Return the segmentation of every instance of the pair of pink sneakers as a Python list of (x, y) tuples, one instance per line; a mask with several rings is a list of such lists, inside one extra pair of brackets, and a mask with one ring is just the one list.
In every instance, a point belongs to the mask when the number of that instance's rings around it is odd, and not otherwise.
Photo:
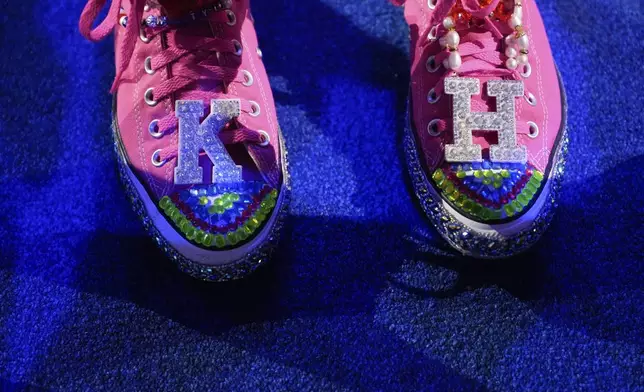
[[(204, 280), (219, 281), (243, 277), (267, 260), (276, 244), (290, 194), (286, 151), (276, 116), (275, 107), (247, 0), (113, 0), (105, 20), (92, 30), (92, 26), (106, 0), (89, 0), (80, 19), (81, 33), (94, 42), (115, 31), (116, 77), (113, 87), (113, 131), (121, 174), (135, 209), (158, 244), (183, 271)], [(393, 0), (404, 7), (406, 18), (412, 29), (412, 61), (408, 127), (405, 137), (405, 149), (415, 190), (428, 217), (449, 243), (464, 254), (487, 258), (503, 257), (522, 251), (534, 243), (548, 224), (562, 171), (565, 148), (565, 98), (539, 13), (533, 0)]]

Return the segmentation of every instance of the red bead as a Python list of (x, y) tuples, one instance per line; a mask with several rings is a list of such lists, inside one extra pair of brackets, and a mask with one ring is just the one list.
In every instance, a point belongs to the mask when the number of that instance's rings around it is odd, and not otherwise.
[(511, 16), (512, 14), (512, 10), (508, 8), (507, 10), (503, 1), (501, 1), (497, 6), (494, 12), (493, 11), (494, 15), (502, 21), (507, 22)]

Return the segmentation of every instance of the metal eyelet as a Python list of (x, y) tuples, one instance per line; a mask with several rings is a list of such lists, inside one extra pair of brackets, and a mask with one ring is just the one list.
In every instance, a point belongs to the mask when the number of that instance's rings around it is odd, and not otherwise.
[(144, 62), (144, 68), (146, 73), (150, 75), (153, 75), (155, 72), (156, 71), (152, 69), (152, 65), (151, 63), (152, 59), (151, 55), (150, 57), (147, 57)]
[(434, 25), (430, 30), (428, 34), (428, 39), (431, 41), (436, 41), (434, 40), (438, 39), (438, 25)]
[(259, 130), (258, 133), (262, 136), (263, 140), (263, 142), (258, 145), (264, 147), (269, 145), (270, 143), (270, 136), (267, 132), (263, 130)]
[(440, 133), (437, 126), (440, 120), (438, 119), (434, 119), (430, 121), (427, 128), (430, 136), (440, 136)]
[(254, 79), (252, 75), (249, 71), (245, 70), (242, 70), (242, 74), (244, 75), (245, 81), (241, 83), (245, 86), (248, 87), (249, 87), (253, 85), (254, 81)]
[(537, 101), (535, 96), (533, 94), (529, 92), (527, 95), (524, 95), (524, 99), (532, 106), (536, 106), (537, 105)]
[(437, 4), (436, 0), (428, 0), (428, 6), (430, 9), (434, 9), (436, 6), (436, 2)]
[(148, 43), (152, 40), (145, 35), (145, 30), (142, 26), (140, 29), (140, 34), (139, 36), (142, 42), (147, 43)]
[(527, 134), (530, 138), (535, 139), (539, 134), (539, 130), (538, 126), (535, 122), (529, 121), (528, 120), (529, 129), (529, 133)]
[(257, 47), (256, 50), (257, 54), (260, 59), (263, 57), (263, 53), (259, 47)]
[(125, 15), (119, 18), (119, 24), (124, 28), (126, 28), (127, 27), (128, 17)]
[(159, 131), (159, 129), (158, 125), (159, 121), (158, 119), (155, 119), (150, 122), (148, 129), (151, 136), (158, 139), (164, 136), (164, 133)]
[(154, 87), (153, 89), (152, 87), (147, 89), (144, 95), (144, 99), (146, 103), (147, 104), (152, 107), (157, 105), (159, 101), (155, 101), (154, 98), (153, 91), (154, 93)]
[(160, 157), (161, 151), (161, 149), (157, 149), (153, 154), (151, 158), (151, 161), (154, 166), (157, 167), (163, 166), (167, 161), (168, 160), (161, 160), (161, 155)]
[(427, 61), (426, 63), (426, 67), (427, 71), (431, 73), (435, 73), (440, 67), (440, 64), (437, 64), (435, 57), (436, 56), (430, 56)]
[(235, 55), (240, 56), (241, 56), (243, 52), (243, 48), (240, 42), (236, 40), (232, 40), (233, 44), (235, 48)]
[(427, 96), (427, 99), (428, 103), (433, 104), (439, 101), (441, 97), (441, 95), (437, 95), (434, 88), (432, 88), (429, 92)]
[(228, 19), (227, 24), (230, 26), (234, 26), (237, 22), (236, 16), (235, 13), (230, 10), (226, 10), (226, 14)]
[(522, 77), (526, 78), (530, 77), (532, 70), (531, 65), (528, 63), (527, 63), (523, 65), (523, 71), (520, 73)]
[(254, 117), (258, 117), (260, 115), (261, 111), (260, 105), (257, 102), (253, 101), (249, 101), (251, 106), (251, 110), (248, 114)]

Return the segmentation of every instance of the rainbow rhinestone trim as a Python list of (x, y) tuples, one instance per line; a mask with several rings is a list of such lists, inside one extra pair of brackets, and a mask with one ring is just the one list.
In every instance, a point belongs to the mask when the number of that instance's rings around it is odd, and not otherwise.
[(253, 237), (271, 214), (276, 204), (278, 196), (278, 191), (268, 186), (256, 183), (223, 186), (217, 185), (201, 188), (193, 188), (162, 197), (159, 201), (159, 206), (167, 218), (172, 221), (185, 238), (202, 247), (220, 249), (236, 246)]
[(455, 249), (464, 255), (488, 259), (495, 259), (509, 257), (525, 251), (536, 243), (547, 229), (552, 220), (562, 186), (562, 181), (565, 169), (569, 143), (567, 121), (567, 98), (559, 74), (562, 102), (562, 123), (560, 129), (561, 134), (557, 144), (553, 147), (551, 167), (548, 173), (549, 183), (543, 184), (544, 190), (540, 192), (535, 204), (543, 198), (543, 202), (529, 226), (517, 233), (508, 235), (500, 232), (490, 231), (485, 232), (476, 230), (462, 222), (445, 208), (443, 198), (437, 194), (434, 180), (426, 173), (421, 160), (421, 156), (417, 147), (409, 110), (410, 100), (406, 116), (406, 123), (403, 140), (404, 154), (414, 190), (421, 208), (441, 236)]
[(197, 279), (212, 282), (221, 282), (241, 279), (250, 274), (269, 261), (274, 253), (284, 227), (291, 198), (291, 183), (289, 169), (288, 151), (281, 130), (279, 130), (280, 157), (282, 169), (283, 181), (277, 199), (276, 207), (261, 231), (267, 231), (266, 238), (247, 252), (243, 256), (231, 263), (219, 266), (202, 264), (184, 257), (172, 244), (168, 242), (154, 224), (147, 210), (142, 197), (138, 192), (134, 183), (130, 178), (131, 171), (120, 141), (118, 124), (116, 120), (116, 96), (114, 96), (112, 111), (112, 127), (113, 144), (117, 157), (117, 165), (119, 176), (123, 184), (126, 196), (130, 201), (135, 214), (140, 218), (144, 228), (162, 251), (177, 267), (180, 271)]
[(542, 184), (544, 177), (543, 173), (528, 164), (512, 163), (495, 163), (485, 160), (481, 162), (447, 165), (434, 171), (431, 178), (441, 195), (459, 209), (482, 221), (494, 221), (513, 217), (530, 205)]

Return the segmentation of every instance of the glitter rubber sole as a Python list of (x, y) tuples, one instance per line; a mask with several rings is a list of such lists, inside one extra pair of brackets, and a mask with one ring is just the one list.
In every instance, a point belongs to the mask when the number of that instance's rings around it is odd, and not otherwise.
[[(113, 119), (112, 129), (118, 162), (118, 170), (127, 195), (131, 202), (135, 212), (140, 218), (146, 230), (171, 261), (175, 263), (181, 271), (198, 279), (213, 282), (219, 282), (240, 279), (250, 274), (270, 259), (276, 248), (287, 213), (291, 191), (288, 170), (287, 153), (284, 143), (284, 139), (280, 133), (280, 145), (283, 152), (282, 157), (282, 165), (284, 182), (280, 191), (275, 209), (269, 221), (255, 239), (246, 244), (244, 250), (234, 249), (230, 251), (221, 251), (223, 256), (227, 252), (226, 257), (230, 261), (220, 265), (211, 265), (199, 263), (186, 257), (167, 241), (166, 236), (177, 233), (164, 233), (158, 229), (158, 219), (165, 219), (156, 205), (150, 200), (145, 191), (139, 191), (142, 187), (129, 167), (120, 143), (118, 135), (118, 126)], [(214, 253), (219, 251), (209, 251)]]
[[(412, 127), (409, 110), (407, 112), (406, 127), (403, 140), (405, 157), (415, 193), (423, 210), (436, 229), (449, 244), (464, 255), (484, 259), (495, 259), (509, 257), (527, 250), (538, 241), (551, 222), (557, 202), (565, 167), (565, 160), (568, 149), (567, 104), (565, 91), (559, 74), (559, 78), (562, 94), (562, 134), (555, 148), (556, 152), (551, 165), (547, 183), (530, 212), (515, 221), (505, 224), (489, 225), (471, 221), (452, 209), (446, 201), (437, 193), (422, 167)], [(468, 222), (470, 226), (463, 224), (462, 221)]]

